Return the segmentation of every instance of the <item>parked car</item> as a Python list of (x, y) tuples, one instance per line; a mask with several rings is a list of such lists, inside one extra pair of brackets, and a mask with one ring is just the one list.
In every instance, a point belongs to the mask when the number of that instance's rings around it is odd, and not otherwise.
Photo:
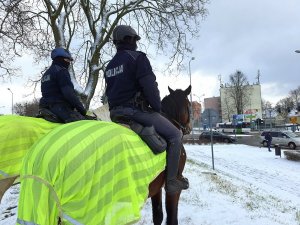
[[(216, 131), (212, 131), (213, 141), (213, 142), (218, 143), (222, 142), (223, 143), (232, 143), (236, 141), (234, 137), (230, 136), (220, 132)], [(211, 141), (211, 135), (210, 131), (205, 132), (207, 131), (203, 132), (199, 135), (199, 141), (202, 143), (207, 143)]]
[(299, 145), (300, 147), (300, 137), (296, 134), (292, 132), (286, 131), (265, 131), (263, 132), (262, 132), (260, 137), (261, 139), (261, 144), (265, 147), (267, 147), (267, 142), (265, 139), (265, 135), (267, 132), (271, 132), (270, 133), (272, 137), (272, 141), (271, 145), (273, 146), (277, 144), (280, 146), (285, 147), (287, 147), (291, 149), (296, 149)]

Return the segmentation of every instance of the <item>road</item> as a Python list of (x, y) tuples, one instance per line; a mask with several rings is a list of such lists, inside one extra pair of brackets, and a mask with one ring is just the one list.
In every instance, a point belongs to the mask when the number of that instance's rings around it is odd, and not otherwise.
[[(244, 144), (252, 146), (261, 146), (260, 141), (259, 133), (258, 132), (254, 132), (250, 134), (240, 134), (236, 135), (237, 143), (238, 144)], [(198, 143), (197, 141), (199, 138), (200, 133), (199, 132), (195, 132), (194, 135), (190, 134), (188, 135), (184, 135), (183, 140), (184, 143), (192, 143), (193, 141), (193, 140), (197, 143)], [(229, 134), (227, 135), (234, 136), (233, 134)]]

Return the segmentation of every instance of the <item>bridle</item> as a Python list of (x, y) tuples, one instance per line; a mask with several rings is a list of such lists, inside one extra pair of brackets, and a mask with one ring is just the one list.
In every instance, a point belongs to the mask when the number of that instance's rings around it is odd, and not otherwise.
[(187, 121), (183, 126), (180, 122), (180, 128), (185, 136), (185, 134), (189, 134), (191, 131), (191, 127), (189, 126), (190, 122), (190, 117), (191, 113), (190, 108), (191, 110), (190, 103), (186, 97), (186, 99), (188, 102), (187, 107), (188, 117)]
[(188, 134), (189, 134), (191, 130), (187, 125), (183, 125), (176, 120), (175, 119), (171, 119), (171, 122), (183, 132), (183, 135)]
[(171, 117), (165, 114), (167, 113), (163, 113), (163, 115), (169, 119), (175, 126), (183, 132), (183, 135), (188, 134), (190, 133), (191, 129), (189, 125), (190, 121), (190, 103), (188, 99), (186, 98), (184, 99), (188, 102), (187, 106), (188, 118), (186, 122), (187, 123), (184, 123), (182, 122), (179, 114), (178, 111), (179, 106), (178, 105), (178, 101), (175, 100), (172, 95), (168, 95), (170, 101), (171, 99), (172, 104), (176, 106), (176, 109), (173, 109), (177, 111), (176, 116), (176, 118), (169, 118)]

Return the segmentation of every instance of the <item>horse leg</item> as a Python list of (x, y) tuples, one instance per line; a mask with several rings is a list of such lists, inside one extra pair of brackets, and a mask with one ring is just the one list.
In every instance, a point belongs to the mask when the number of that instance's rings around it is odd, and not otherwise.
[(151, 197), (152, 209), (152, 213), (153, 221), (154, 225), (161, 225), (163, 220), (162, 200), (162, 189), (160, 189), (160, 191), (155, 194), (155, 195)]
[(181, 192), (180, 193), (170, 194), (166, 193), (166, 203), (167, 221), (166, 225), (178, 225), (178, 205)]

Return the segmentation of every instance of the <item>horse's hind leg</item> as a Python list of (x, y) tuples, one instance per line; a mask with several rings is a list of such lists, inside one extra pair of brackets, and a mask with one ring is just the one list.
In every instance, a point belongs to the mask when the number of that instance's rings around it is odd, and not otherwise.
[(160, 189), (160, 191), (155, 194), (155, 195), (151, 197), (152, 209), (152, 213), (153, 221), (154, 225), (161, 225), (163, 220), (162, 200), (162, 189)]

